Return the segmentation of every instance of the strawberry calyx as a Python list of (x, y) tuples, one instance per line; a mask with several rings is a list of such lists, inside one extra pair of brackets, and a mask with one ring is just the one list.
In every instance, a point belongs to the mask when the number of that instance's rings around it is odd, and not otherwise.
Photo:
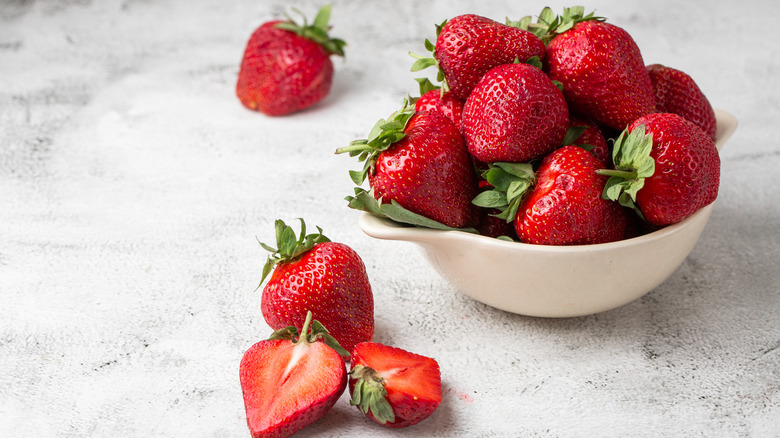
[(583, 6), (565, 7), (562, 15), (556, 15), (550, 7), (544, 7), (534, 23), (532, 16), (526, 16), (518, 20), (514, 21), (507, 19), (506, 24), (515, 27), (531, 32), (541, 39), (546, 45), (557, 35), (566, 32), (579, 22), (588, 21), (606, 21), (604, 17), (595, 16), (595, 11), (585, 15), (585, 10)]
[(652, 134), (645, 134), (645, 125), (639, 125), (630, 132), (626, 128), (614, 142), (612, 154), (614, 169), (600, 169), (595, 172), (601, 175), (609, 176), (602, 194), (602, 198), (618, 202), (625, 207), (633, 209), (640, 217), (644, 217), (636, 204), (636, 194), (644, 185), (645, 178), (652, 176), (655, 171), (655, 162), (651, 155), (653, 140)]
[(312, 24), (309, 24), (305, 15), (293, 7), (294, 11), (303, 18), (303, 24), (298, 23), (288, 16), (288, 20), (277, 24), (275, 27), (293, 32), (300, 36), (313, 41), (323, 46), (330, 53), (340, 56), (345, 56), (344, 51), (345, 41), (337, 38), (332, 38), (327, 34), (330, 29), (329, 23), (331, 12), (331, 5), (324, 5), (318, 12)]
[(321, 227), (316, 227), (319, 233), (313, 234), (306, 234), (306, 226), (303, 219), (299, 218), (301, 225), (300, 234), (296, 237), (295, 231), (280, 219), (275, 221), (276, 241), (276, 248), (259, 241), (258, 242), (263, 248), (271, 253), (268, 257), (263, 269), (260, 286), (266, 278), (277, 264), (289, 261), (294, 259), (313, 248), (316, 244), (330, 241), (330, 239), (323, 235)]
[(527, 163), (496, 162), (488, 164), (488, 168), (482, 172), (482, 176), (493, 188), (482, 192), (473, 199), (472, 203), (480, 207), (501, 210), (495, 216), (508, 222), (512, 222), (516, 216), (518, 209), (524, 198), (533, 185), (536, 179), (535, 173), (531, 164)]
[[(442, 92), (448, 92), (449, 88), (446, 82), (443, 70), (442, 71), (436, 58), (435, 43), (425, 38), (424, 45), (425, 49), (430, 53), (430, 56), (417, 54), (413, 52), (409, 52), (410, 56), (416, 59), (411, 68), (412, 73), (424, 70), (430, 67), (435, 66), (437, 69), (436, 79), (441, 85)], [(444, 20), (441, 24), (435, 25), (435, 33), (436, 37), (435, 42), (437, 40), (443, 27), (445, 26), (448, 20)]]
[(347, 153), (352, 157), (357, 156), (359, 161), (364, 162), (364, 166), (361, 170), (349, 172), (352, 181), (359, 186), (364, 182), (369, 172), (373, 170), (377, 155), (405, 137), (405, 128), (411, 118), (415, 113), (414, 104), (405, 98), (402, 108), (394, 112), (386, 119), (379, 119), (370, 131), (367, 138), (352, 141), (348, 146), (336, 149), (336, 154)]
[(380, 424), (391, 423), (395, 421), (395, 415), (391, 405), (387, 399), (387, 392), (385, 388), (385, 379), (379, 375), (373, 368), (361, 365), (357, 365), (347, 374), (355, 381), (354, 389), (351, 395), (350, 405), (356, 406), (365, 414), (371, 414)]
[(274, 331), (267, 340), (275, 340), (286, 339), (292, 341), (297, 347), (304, 348), (309, 345), (321, 340), (327, 345), (333, 349), (343, 357), (349, 357), (350, 353), (346, 351), (321, 323), (317, 320), (313, 319), (312, 311), (308, 311), (300, 332), (295, 326), (290, 326)]

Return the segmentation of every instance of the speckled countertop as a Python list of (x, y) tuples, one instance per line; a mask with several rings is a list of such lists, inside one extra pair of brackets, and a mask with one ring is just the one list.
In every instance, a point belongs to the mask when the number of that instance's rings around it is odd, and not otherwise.
[[(366, 134), (375, 121), (396, 109), (405, 95), (417, 92), (408, 51), (422, 51), (422, 39), (433, 37), (435, 23), (468, 11), (500, 20), (538, 13), (546, 2), (456, 0), (423, 2), (333, 1), (333, 34), (348, 41), (346, 60), (336, 60), (336, 80), (330, 96), (314, 108), (286, 118), (270, 118), (244, 109), (232, 93), (244, 44), (255, 26), (295, 6), (310, 15), (321, 5), (302, 1), (133, 0), (117, 1), (14, 1), (0, 2), (0, 437), (248, 437), (237, 367), (244, 350), (270, 333), (260, 313), (257, 285), (265, 255), (255, 240), (271, 241), (274, 220), (301, 217), (357, 251), (366, 263), (376, 300), (376, 340), (437, 358), (442, 368), (445, 401), (427, 421), (406, 430), (388, 430), (370, 423), (344, 398), (323, 418), (296, 437), (737, 436), (780, 436), (780, 252), (777, 180), (780, 156), (775, 126), (780, 118), (780, 53), (767, 19), (780, 14), (776, 1), (751, 1), (755, 13), (727, 2), (595, 1), (584, 4), (632, 33), (648, 63), (665, 63), (692, 74), (714, 105), (735, 115), (741, 125), (723, 151), (721, 194), (706, 230), (690, 256), (669, 279), (643, 298), (610, 312), (574, 319), (538, 319), (499, 311), (461, 295), (435, 273), (412, 243), (373, 240), (358, 229), (357, 214), (342, 201), (353, 187), (346, 173), (357, 163), (332, 151)], [(556, 11), (569, 4), (550, 2)]]

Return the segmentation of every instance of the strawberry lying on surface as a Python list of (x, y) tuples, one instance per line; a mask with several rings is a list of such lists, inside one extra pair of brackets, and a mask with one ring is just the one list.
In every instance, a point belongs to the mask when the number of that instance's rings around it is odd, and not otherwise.
[(261, 307), (264, 320), (272, 329), (281, 329), (288, 326), (300, 326), (309, 311), (316, 312), (318, 318), (347, 351), (360, 342), (372, 340), (374, 332), (374, 308), (372, 291), (365, 267), (359, 255), (347, 245), (330, 241), (318, 227), (319, 234), (306, 234), (305, 222), (301, 220), (300, 235), (296, 238), (295, 232), (280, 219), (275, 224), (277, 249), (261, 243), (264, 248), (272, 253), (264, 266), (261, 283), (271, 274), (262, 292)]
[(646, 67), (653, 85), (657, 112), (666, 113), (675, 113), (689, 120), (699, 126), (706, 133), (714, 139), (716, 132), (716, 122), (714, 110), (709, 101), (692, 78), (686, 73), (676, 69), (658, 64), (653, 64)]
[(240, 380), (245, 406), (248, 427), (253, 438), (280, 438), (290, 436), (324, 416), (344, 392), (347, 382), (347, 372), (342, 356), (348, 355), (328, 333), (318, 321), (312, 319), (312, 313), (308, 311), (300, 332), (293, 325), (274, 332), (268, 340), (258, 342), (246, 351), (240, 364)]
[(694, 123), (676, 114), (668, 113), (654, 113), (635, 120), (615, 142), (613, 152), (614, 170), (602, 170), (601, 174), (611, 176), (604, 191), (605, 197), (637, 210), (640, 215), (651, 224), (658, 226), (668, 225), (681, 221), (715, 200), (719, 189), (720, 169), (720, 157), (712, 138)]
[(336, 153), (348, 153), (365, 163), (362, 170), (350, 172), (353, 182), (360, 186), (367, 178), (371, 189), (370, 193), (357, 187), (355, 197), (348, 197), (350, 207), (367, 211), (403, 222), (437, 228), (463, 228), (474, 227), (479, 219), (477, 209), (471, 202), (477, 191), (477, 179), (472, 160), (460, 132), (450, 119), (437, 111), (426, 111), (416, 112), (410, 104), (406, 104), (403, 108), (386, 119), (379, 120), (366, 139), (353, 141), (349, 146), (337, 149)]
[(440, 368), (434, 359), (378, 343), (366, 342), (357, 345), (352, 353), (351, 369), (349, 373), (349, 384), (351, 396), (351, 404), (358, 407), (365, 415), (374, 421), (387, 427), (396, 428), (414, 425), (427, 418), (436, 410), (442, 399)]
[(318, 13), (313, 23), (309, 25), (304, 18), (304, 23), (299, 25), (291, 20), (276, 20), (265, 23), (253, 32), (246, 46), (241, 64), (236, 87), (236, 95), (245, 107), (273, 116), (285, 115), (311, 106), (323, 99), (330, 91), (334, 71), (330, 56), (335, 55), (343, 56), (344, 41), (329, 37), (327, 33), (329, 29), (330, 6), (324, 6)]
[(495, 67), (487, 72), (476, 85), (466, 101), (463, 111), (463, 131), (469, 151), (473, 157), (483, 162), (507, 161), (512, 162), (523, 162), (538, 158), (559, 147), (567, 131), (568, 117), (568, 108), (562, 93), (541, 69), (528, 64), (510, 63)]

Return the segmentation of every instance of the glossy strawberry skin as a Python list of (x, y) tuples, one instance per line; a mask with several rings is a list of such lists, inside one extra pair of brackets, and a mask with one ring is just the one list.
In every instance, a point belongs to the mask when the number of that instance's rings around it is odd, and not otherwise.
[(263, 24), (253, 32), (246, 46), (241, 64), (236, 87), (236, 93), (243, 106), (271, 116), (280, 116), (289, 114), (311, 106), (325, 98), (329, 92), (332, 84), (334, 68), (329, 53), (322, 45), (287, 30), (275, 28), (281, 21), (275, 20)]
[[(385, 379), (385, 389), (387, 393), (387, 399), (392, 407), (395, 415), (395, 421), (382, 424), (387, 427), (398, 428), (414, 425), (427, 418), (437, 409), (442, 400), (440, 367), (437, 362), (432, 358), (412, 353), (402, 349), (373, 342), (365, 342), (357, 345), (352, 352), (351, 366), (352, 370), (358, 365), (372, 368)], [(354, 392), (355, 380), (349, 379), (350, 392)], [(377, 421), (370, 412), (366, 415), (373, 420)]]
[(415, 103), (415, 110), (419, 112), (426, 111), (436, 111), (440, 112), (449, 118), (460, 132), (463, 107), (465, 102), (450, 92), (446, 92), (442, 93), (440, 89), (426, 91)]
[(654, 113), (636, 120), (629, 128), (630, 132), (640, 125), (645, 125), (646, 135), (653, 134), (653, 146), (650, 154), (655, 162), (655, 171), (653, 175), (645, 179), (643, 187), (637, 192), (636, 203), (648, 222), (654, 225), (663, 226), (679, 222), (715, 200), (718, 193), (720, 173), (720, 159), (718, 151), (712, 139), (694, 123), (678, 115), (670, 113)]
[(240, 379), (245, 405), (248, 426), (253, 438), (281, 438), (290, 436), (322, 417), (335, 403), (343, 393), (347, 383), (346, 366), (337, 352), (319, 341), (311, 344), (286, 378), (284, 374), (295, 348), (303, 348), (287, 340), (267, 340), (256, 343), (245, 352), (240, 365)]
[(442, 28), (436, 41), (434, 57), (436, 58), (443, 73), (450, 91), (462, 99), (466, 99), (475, 85), (486, 72), (495, 66), (513, 62), (517, 57), (521, 63), (534, 56), (544, 58), (545, 48), (544, 43), (536, 36), (530, 32), (502, 24), (488, 18), (472, 14), (465, 14), (450, 19)]
[(358, 254), (347, 245), (335, 242), (324, 242), (316, 245), (296, 259), (278, 264), (272, 274), (262, 293), (261, 304), (262, 313), (267, 324), (275, 330), (290, 326), (300, 327), (305, 319), (307, 311), (312, 311), (320, 321), (348, 352), (358, 343), (371, 340), (374, 333), (374, 307), (372, 291), (364, 264)]
[(716, 120), (714, 110), (709, 101), (695, 82), (688, 74), (676, 69), (658, 64), (646, 66), (653, 85), (657, 112), (666, 113), (675, 113), (689, 120), (697, 125), (714, 140), (716, 132)]
[(568, 117), (568, 108), (562, 93), (540, 69), (526, 64), (504, 64), (492, 69), (482, 77), (467, 100), (463, 112), (463, 132), (471, 155), (481, 162), (525, 162), (543, 156), (560, 146), (567, 129)]
[(447, 117), (435, 110), (414, 113), (404, 129), (405, 137), (377, 155), (374, 171), (367, 175), (375, 197), (384, 203), (397, 202), (406, 209), (452, 227), (458, 228), (475, 226), (478, 220), (478, 211), (471, 202), (477, 191), (476, 173), (462, 137), (457, 128)]
[(564, 94), (571, 110), (597, 122), (618, 130), (623, 130), (637, 118), (655, 111), (655, 100), (651, 81), (638, 47), (635, 42), (625, 30), (609, 23), (597, 21), (578, 22), (573, 28), (554, 37), (548, 44), (545, 61), (545, 68), (551, 79), (561, 82)]
[(515, 229), (521, 241), (533, 244), (558, 245), (578, 245), (603, 243), (620, 240), (624, 237), (627, 221), (627, 211), (617, 203), (601, 198), (602, 192), (608, 178), (595, 173), (596, 170), (604, 168), (604, 164), (587, 151), (577, 146), (564, 146), (545, 157), (536, 173), (537, 179), (535, 186), (523, 201), (514, 220)]

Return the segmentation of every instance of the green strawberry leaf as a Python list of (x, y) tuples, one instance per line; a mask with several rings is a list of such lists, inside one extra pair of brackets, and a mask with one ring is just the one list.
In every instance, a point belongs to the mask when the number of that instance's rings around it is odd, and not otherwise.
[(317, 226), (318, 234), (306, 234), (306, 226), (303, 219), (299, 218), (301, 225), (300, 235), (296, 237), (294, 230), (280, 219), (275, 221), (276, 248), (258, 241), (263, 249), (271, 253), (263, 267), (261, 281), (257, 288), (259, 289), (267, 277), (277, 264), (289, 261), (312, 249), (316, 244), (331, 241), (327, 237), (322, 234), (322, 229)]
[(302, 24), (297, 23), (293, 18), (288, 15), (288, 20), (277, 24), (275, 27), (293, 32), (303, 37), (311, 40), (321, 45), (331, 53), (340, 56), (345, 56), (344, 49), (346, 45), (346, 41), (336, 38), (332, 38), (327, 34), (330, 29), (329, 23), (331, 14), (331, 5), (325, 5), (318, 11), (313, 23), (310, 25), (307, 20), (305, 15), (295, 8), (291, 8), (295, 13), (301, 16), (303, 20)]
[(369, 367), (360, 365), (356, 365), (349, 373), (351, 380), (355, 381), (355, 386), (351, 395), (350, 405), (356, 406), (365, 414), (371, 413), (380, 424), (391, 423), (396, 419), (391, 405), (387, 400), (387, 392), (384, 386), (384, 379), (378, 375), (375, 370)]
[(513, 221), (524, 198), (535, 182), (535, 174), (531, 163), (525, 163), (497, 162), (488, 164), (488, 169), (482, 172), (482, 176), (494, 189), (481, 192), (473, 199), (471, 203), (484, 208), (493, 208), (501, 211), (495, 216), (509, 222)]
[(645, 125), (639, 125), (629, 133), (627, 129), (622, 132), (614, 142), (612, 154), (614, 169), (602, 169), (597, 171), (598, 174), (609, 176), (602, 195), (603, 198), (618, 202), (625, 207), (631, 208), (643, 217), (641, 210), (635, 205), (637, 192), (643, 188), (645, 179), (653, 175), (655, 171), (655, 162), (651, 155), (653, 140), (652, 134), (646, 134)]
[(575, 141), (583, 135), (587, 128), (587, 126), (576, 126), (568, 128), (561, 145), (563, 146), (570, 145), (574, 144)]

